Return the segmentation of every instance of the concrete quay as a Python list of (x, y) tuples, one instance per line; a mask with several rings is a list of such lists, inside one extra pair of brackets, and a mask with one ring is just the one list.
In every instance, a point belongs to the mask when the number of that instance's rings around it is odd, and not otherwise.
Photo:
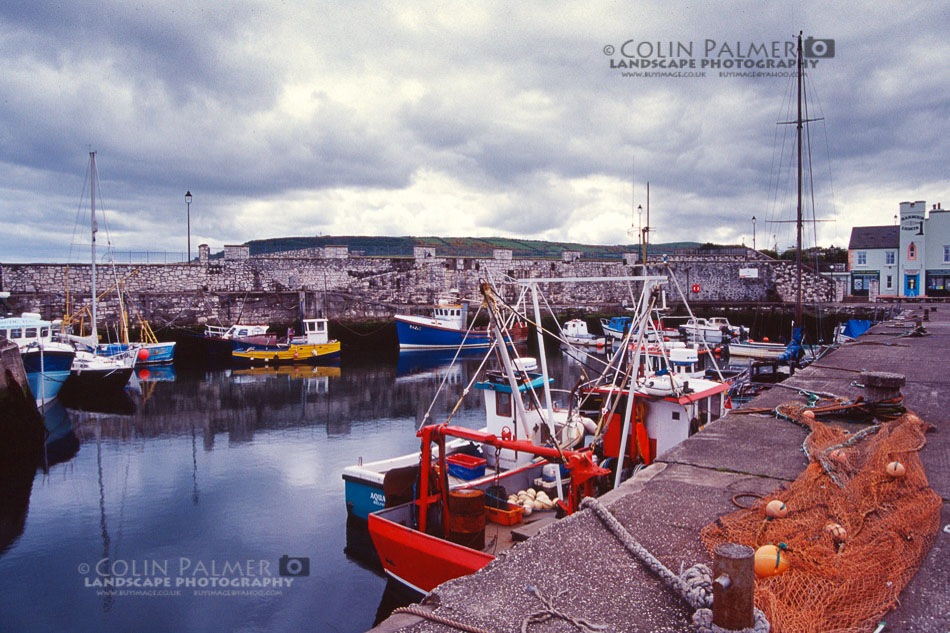
[[(688, 631), (692, 610), (624, 549), (615, 537), (587, 510), (555, 523), (476, 574), (442, 584), (422, 604), (441, 616), (498, 633), (521, 631), (523, 620), (543, 607), (525, 587), (532, 585), (549, 598), (565, 592), (553, 602), (561, 613), (607, 626), (606, 630), (632, 633)], [(807, 433), (802, 427), (767, 414), (729, 414), (665, 454), (601, 500), (633, 536), (675, 573), (698, 562), (712, 563), (699, 537), (702, 527), (735, 510), (733, 495), (744, 491), (763, 495), (796, 478), (808, 463), (801, 447)], [(911, 319), (879, 323), (857, 342), (848, 344), (750, 402), (746, 408), (771, 407), (790, 401), (805, 402), (796, 389), (828, 392), (853, 399), (865, 390), (853, 383), (861, 370), (892, 372), (905, 375), (905, 406), (935, 427), (920, 453), (930, 484), (942, 500), (940, 528), (918, 573), (902, 591), (897, 606), (881, 618), (886, 623), (883, 633), (946, 633), (950, 628), (950, 477), (950, 310), (932, 311), (924, 324), (931, 337), (900, 337), (914, 325)], [(373, 629), (371, 633), (447, 633), (456, 629), (408, 614), (396, 614)], [(555, 618), (528, 626), (529, 633), (567, 632), (581, 630), (563, 619)], [(923, 306), (905, 311), (905, 319), (923, 316)], [(845, 427), (855, 431), (865, 425), (847, 423)]]

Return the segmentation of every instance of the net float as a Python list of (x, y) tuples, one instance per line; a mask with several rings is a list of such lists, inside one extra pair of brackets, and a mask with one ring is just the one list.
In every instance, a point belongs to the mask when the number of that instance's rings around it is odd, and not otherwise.
[(844, 541), (847, 537), (847, 533), (844, 527), (837, 523), (827, 523), (823, 530), (828, 533), (835, 541)]
[(787, 505), (783, 502), (777, 499), (769, 502), (766, 506), (766, 515), (771, 518), (783, 518), (787, 516), (789, 511)]
[(809, 409), (807, 409), (802, 412), (802, 416), (812, 419), (816, 418), (815, 417), (815, 415), (813, 411)]
[(757, 549), (754, 555), (754, 570), (757, 576), (762, 577), (768, 577), (780, 574), (788, 570), (789, 566), (788, 560), (785, 554), (786, 547), (784, 543), (777, 546), (771, 544), (762, 546)]
[(904, 476), (906, 472), (905, 466), (898, 461), (893, 461), (886, 466), (886, 470), (887, 474), (894, 478), (900, 478)]
[(844, 450), (839, 448), (834, 450), (829, 454), (829, 458), (834, 461), (843, 462), (847, 461), (847, 456)]

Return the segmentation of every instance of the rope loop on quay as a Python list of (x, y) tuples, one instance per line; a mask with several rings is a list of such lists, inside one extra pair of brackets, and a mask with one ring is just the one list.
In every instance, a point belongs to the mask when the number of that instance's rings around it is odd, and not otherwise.
[(493, 633), (492, 631), (476, 626), (458, 622), (437, 614), (418, 605), (413, 604), (404, 607), (400, 607), (392, 611), (392, 615), (405, 613), (413, 615), (469, 633)]
[[(590, 510), (618, 539), (627, 551), (644, 564), (680, 596), (695, 612), (692, 617), (693, 629), (696, 633), (727, 633), (727, 631), (713, 624), (711, 607), (713, 602), (712, 572), (706, 564), (693, 565), (680, 575), (676, 575), (636, 540), (607, 508), (594, 498), (589, 497), (582, 500), (581, 507)], [(770, 625), (764, 613), (756, 607), (754, 611), (755, 623), (751, 629), (744, 629), (741, 633), (769, 633)]]

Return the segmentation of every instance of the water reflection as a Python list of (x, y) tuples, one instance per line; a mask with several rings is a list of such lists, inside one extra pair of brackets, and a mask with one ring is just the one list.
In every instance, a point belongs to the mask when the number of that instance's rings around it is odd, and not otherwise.
[[(48, 412), (47, 472), (33, 470), (18, 479), (3, 478), (0, 505), (0, 576), (11, 590), (0, 592), (0, 630), (135, 630), (143, 627), (155, 630), (197, 631), (216, 630), (283, 631), (287, 630), (364, 631), (399, 602), (390, 598), (367, 533), (354, 532), (347, 523), (341, 472), (346, 465), (417, 450), (417, 422), (447, 375), (431, 414), (435, 421), (445, 420), (481, 361), (481, 352), (450, 371), (433, 359), (368, 363), (343, 366), (200, 371), (177, 368), (174, 373), (138, 375), (138, 390), (126, 390), (133, 407), (54, 405)], [(101, 593), (88, 586), (79, 566), (147, 560), (190, 561), (266, 560), (275, 568), (282, 555), (310, 557), (310, 575), (274, 596), (205, 596), (189, 590), (171, 598)], [(470, 394), (452, 420), (471, 427), (483, 423), (482, 401)], [(558, 360), (551, 369), (559, 384), (572, 385), (577, 373)], [(119, 577), (108, 565), (105, 577)]]

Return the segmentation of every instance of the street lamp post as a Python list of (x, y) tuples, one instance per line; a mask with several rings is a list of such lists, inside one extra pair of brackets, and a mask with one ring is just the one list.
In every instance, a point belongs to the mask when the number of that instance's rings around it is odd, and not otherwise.
[(187, 258), (186, 262), (189, 263), (191, 258), (190, 255), (191, 252), (190, 247), (190, 206), (192, 199), (192, 195), (190, 191), (186, 191), (185, 198), (187, 209), (187, 228), (188, 242), (187, 240), (188, 248)]
[(753, 250), (757, 250), (756, 247), (756, 216), (753, 215), (751, 219), (752, 219), (753, 229)]

